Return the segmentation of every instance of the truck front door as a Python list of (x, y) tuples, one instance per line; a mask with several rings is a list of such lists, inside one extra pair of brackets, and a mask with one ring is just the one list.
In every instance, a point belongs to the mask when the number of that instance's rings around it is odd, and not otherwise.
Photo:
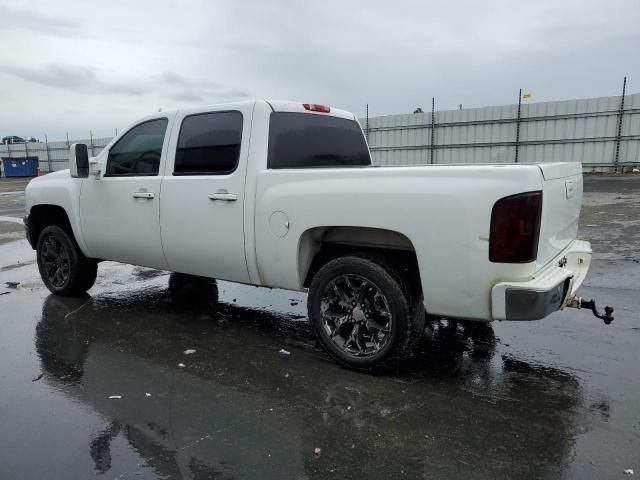
[(159, 174), (163, 165), (168, 139), (167, 128), (168, 118), (155, 118), (134, 126), (110, 147), (104, 174), (98, 178), (90, 176), (83, 183), (80, 199), (80, 213), (82, 234), (91, 257), (163, 269), (168, 269), (163, 253), (160, 235), (159, 210), (161, 178)]
[(162, 194), (160, 202), (160, 219), (163, 248), (170, 270), (186, 273), (240, 282), (249, 282), (245, 252), (244, 224), (245, 182), (251, 123), (254, 103), (246, 103), (230, 109), (224, 107), (204, 109), (178, 113), (169, 147), (169, 156), (162, 186)]

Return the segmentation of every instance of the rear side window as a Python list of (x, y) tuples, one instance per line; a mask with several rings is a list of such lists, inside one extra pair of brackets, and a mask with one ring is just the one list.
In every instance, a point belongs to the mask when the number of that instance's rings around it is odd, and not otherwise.
[(273, 112), (270, 117), (268, 167), (272, 169), (367, 166), (371, 164), (369, 152), (361, 129), (356, 121), (335, 117), (302, 113), (280, 112)]
[(134, 127), (125, 134), (109, 151), (105, 176), (134, 176), (157, 175), (158, 173), (165, 133), (168, 122), (165, 118), (145, 122)]
[(233, 172), (238, 165), (241, 143), (243, 120), (242, 114), (236, 111), (199, 114), (186, 117), (183, 121), (179, 136), (174, 168), (174, 175), (206, 175), (227, 174)]

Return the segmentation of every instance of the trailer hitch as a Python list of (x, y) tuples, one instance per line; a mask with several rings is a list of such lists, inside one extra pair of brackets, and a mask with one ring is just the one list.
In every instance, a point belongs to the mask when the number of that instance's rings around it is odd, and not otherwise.
[(588, 301), (582, 298), (577, 296), (572, 296), (569, 300), (566, 305), (566, 307), (581, 309), (583, 308), (591, 310), (595, 317), (602, 319), (605, 324), (607, 325), (611, 324), (614, 319), (612, 315), (615, 310), (611, 307), (606, 305), (604, 309), (605, 313), (603, 314), (598, 312), (595, 300), (592, 299)]

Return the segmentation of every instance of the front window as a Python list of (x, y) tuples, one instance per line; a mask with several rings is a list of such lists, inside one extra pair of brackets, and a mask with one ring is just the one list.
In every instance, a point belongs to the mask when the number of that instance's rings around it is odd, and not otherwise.
[(158, 175), (163, 143), (168, 122), (165, 118), (145, 122), (134, 127), (130, 130), (111, 148), (109, 152), (105, 176), (133, 176)]

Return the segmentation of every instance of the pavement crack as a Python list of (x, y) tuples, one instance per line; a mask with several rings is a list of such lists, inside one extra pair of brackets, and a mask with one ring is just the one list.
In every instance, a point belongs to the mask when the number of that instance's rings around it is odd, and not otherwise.
[(89, 303), (92, 299), (93, 298), (89, 298), (86, 302), (84, 302), (81, 306), (74, 310), (66, 314), (64, 318), (66, 318), (65, 319), (81, 310), (81, 309)]

